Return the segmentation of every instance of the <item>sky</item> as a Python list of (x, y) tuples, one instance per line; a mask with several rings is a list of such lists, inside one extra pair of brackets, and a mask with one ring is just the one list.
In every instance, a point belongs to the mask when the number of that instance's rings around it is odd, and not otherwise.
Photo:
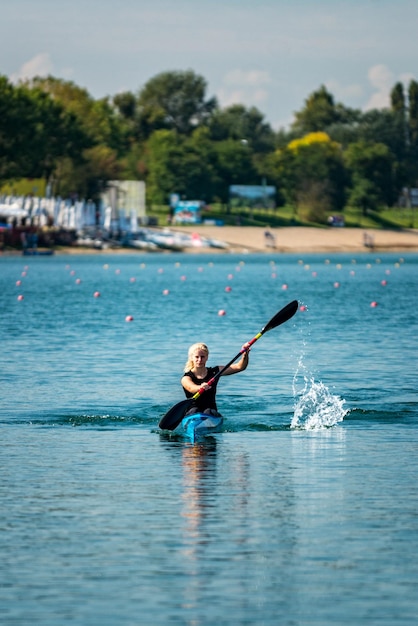
[(399, 81), (407, 86), (411, 79), (418, 80), (418, 0), (14, 0), (3, 4), (0, 13), (0, 73), (15, 83), (22, 79), (50, 75), (73, 82), (97, 98), (128, 91), (137, 94), (148, 81), (161, 72), (192, 70), (207, 81), (206, 98), (215, 96), (222, 108), (236, 103), (257, 107), (274, 129), (288, 128), (309, 95), (324, 84), (338, 103), (363, 110), (388, 106), (390, 89)]

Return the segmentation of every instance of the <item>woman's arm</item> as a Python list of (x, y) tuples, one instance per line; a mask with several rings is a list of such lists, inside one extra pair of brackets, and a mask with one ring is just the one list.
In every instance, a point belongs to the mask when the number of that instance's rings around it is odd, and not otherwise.
[[(236, 363), (234, 363), (227, 368), (222, 374), (222, 376), (235, 374), (246, 369), (248, 365), (249, 361), (249, 356), (250, 346), (247, 344), (243, 344), (245, 345), (241, 348), (245, 350), (240, 360)], [(222, 370), (222, 365), (218, 367)]]
[(191, 376), (184, 375), (181, 380), (181, 383), (184, 389), (193, 394), (194, 394), (204, 387), (204, 389), (208, 389), (210, 388), (205, 381), (200, 384), (195, 384), (190, 377)]

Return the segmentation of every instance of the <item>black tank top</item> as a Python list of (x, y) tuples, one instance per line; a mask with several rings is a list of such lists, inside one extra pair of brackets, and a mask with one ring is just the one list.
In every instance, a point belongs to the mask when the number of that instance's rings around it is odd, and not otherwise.
[[(217, 412), (216, 397), (216, 390), (218, 379), (213, 383), (212, 387), (203, 393), (194, 401), (193, 405), (199, 412), (203, 412), (206, 409), (213, 409)], [(197, 378), (192, 371), (188, 371), (183, 375), (190, 377), (193, 383), (200, 386), (205, 382), (209, 382), (219, 371), (219, 366), (207, 368), (207, 375), (202, 379)], [(194, 394), (183, 388), (187, 398), (191, 398)]]

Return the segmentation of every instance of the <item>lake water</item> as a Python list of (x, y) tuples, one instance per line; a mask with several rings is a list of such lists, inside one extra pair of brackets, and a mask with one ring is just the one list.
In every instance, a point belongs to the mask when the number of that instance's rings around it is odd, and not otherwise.
[[(165, 254), (105, 255), (0, 258), (1, 405), (0, 410), (0, 622), (9, 625), (251, 625), (415, 625), (418, 621), (418, 403), (417, 399), (418, 255), (197, 255)], [(265, 334), (253, 347), (247, 371), (219, 381), (218, 404), (226, 419), (224, 432), (192, 445), (179, 435), (160, 432), (157, 422), (170, 407), (184, 397), (179, 383), (189, 344), (199, 341), (209, 343), (211, 364), (225, 364), (288, 302), (297, 298), (302, 308), (289, 322)]]

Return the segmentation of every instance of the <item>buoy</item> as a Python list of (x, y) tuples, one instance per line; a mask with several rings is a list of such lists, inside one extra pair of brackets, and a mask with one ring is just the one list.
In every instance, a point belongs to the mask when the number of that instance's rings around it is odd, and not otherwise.
[(121, 273), (121, 270), (120, 269), (116, 269), (115, 271), (115, 275), (116, 273), (117, 275)]
[(181, 278), (182, 281), (186, 281), (187, 279), (188, 278), (184, 275), (182, 275)]
[(169, 295), (169, 291), (168, 289), (164, 289), (162, 293), (163, 293), (164, 296)]
[(234, 278), (233, 275), (234, 274), (228, 274), (228, 280), (232, 280)]
[(79, 278), (77, 278), (75, 282), (77, 284), (81, 284), (81, 279)]
[(22, 295), (18, 295), (17, 299), (18, 301), (22, 301), (24, 300), (24, 296)]
[(131, 283), (135, 283), (136, 282), (136, 278), (135, 277), (131, 277), (130, 280)]
[(340, 283), (338, 282), (334, 282), (334, 288), (338, 288), (340, 287)]
[(70, 275), (73, 276), (75, 275), (75, 270), (71, 270)]
[(224, 316), (226, 315), (226, 311), (223, 309), (222, 309), (218, 311), (218, 316)]
[(313, 277), (317, 277), (317, 272), (315, 271), (313, 271), (312, 274)]
[(232, 288), (230, 286), (226, 286), (225, 289), (226, 292), (231, 292)]
[(307, 306), (305, 305), (301, 305), (300, 307), (300, 311), (305, 311), (307, 310)]
[(101, 295), (99, 291), (95, 291), (93, 295), (94, 295), (95, 298), (101, 297), (99, 296)]
[(282, 290), (286, 290), (288, 289), (288, 285), (287, 284), (283, 284), (282, 286)]
[(16, 286), (20, 286), (21, 284), (21, 280), (17, 280), (16, 282)]
[(125, 321), (128, 322), (132, 322), (134, 319), (132, 315), (128, 315), (127, 317), (126, 315)]
[(387, 280), (382, 280), (381, 283), (382, 286), (386, 286), (387, 284)]
[(378, 303), (376, 301), (372, 301), (370, 305), (370, 306), (374, 308), (378, 306)]
[(271, 275), (272, 278), (275, 279), (277, 278), (277, 273), (273, 272)]

